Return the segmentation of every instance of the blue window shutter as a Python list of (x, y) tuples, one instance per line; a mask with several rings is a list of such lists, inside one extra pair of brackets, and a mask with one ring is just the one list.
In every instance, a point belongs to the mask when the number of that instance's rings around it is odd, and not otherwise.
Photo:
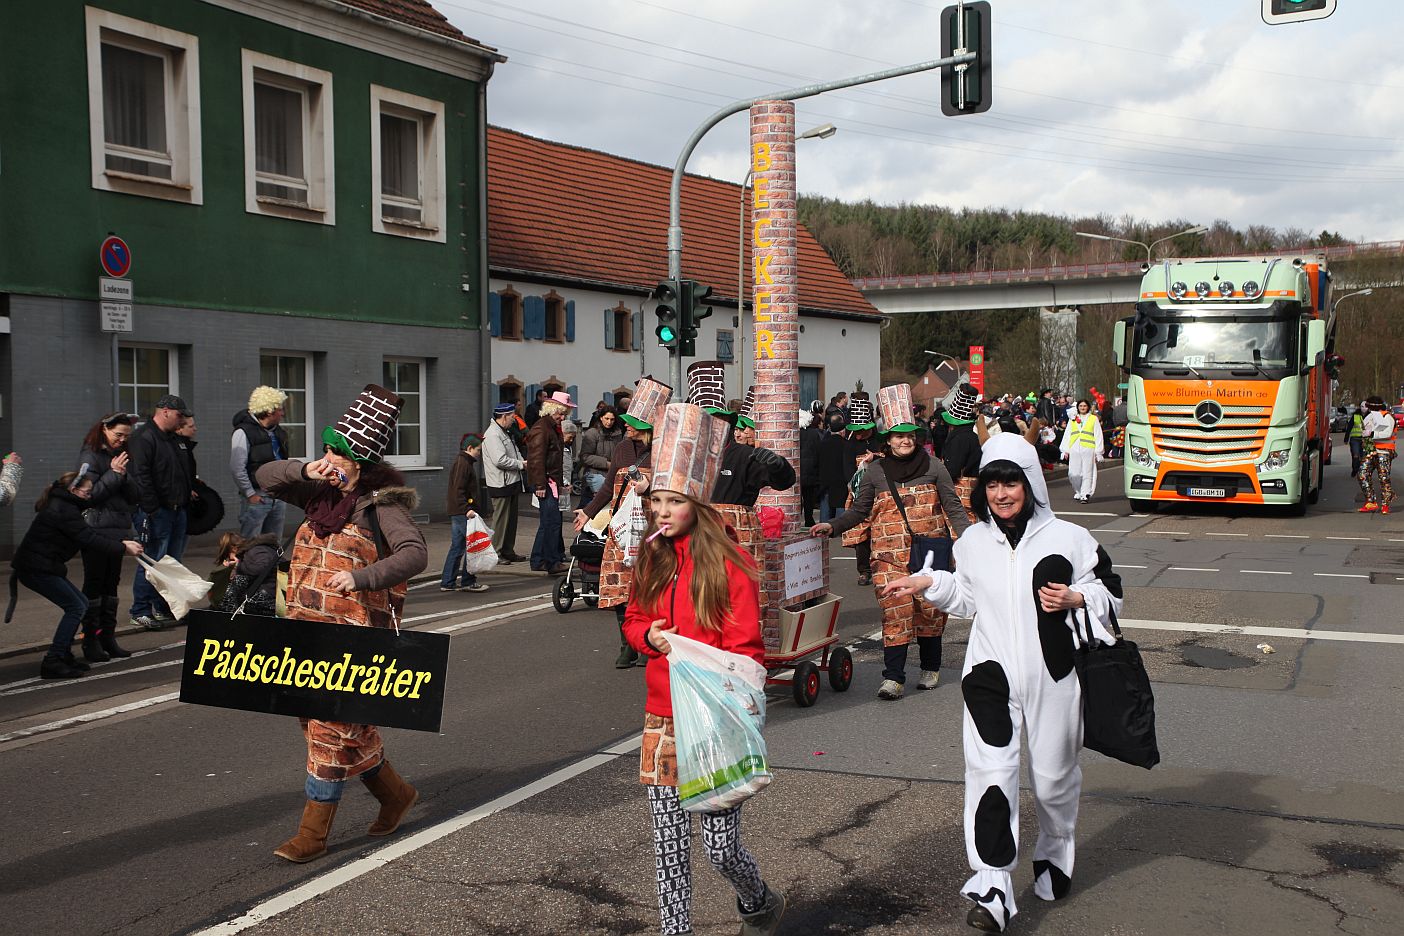
[[(578, 408), (581, 403), (578, 394), (578, 385), (569, 385), (565, 390), (572, 400), (575, 400)], [(571, 415), (570, 418), (579, 420), (578, 409), (576, 413)]]
[(565, 340), (568, 342), (574, 342), (575, 338), (575, 310), (576, 306), (574, 300), (568, 300), (565, 304)]
[(489, 293), (489, 312), (490, 334), (493, 337), (499, 337), (501, 333), (501, 314), (502, 298), (500, 294), (496, 293)]
[(535, 401), (537, 393), (540, 388), (540, 384), (531, 384), (525, 388), (523, 400), (524, 407), (529, 405)]
[(611, 391), (606, 391), (601, 395), (608, 405), (613, 406), (614, 404), (614, 393)]
[(537, 296), (528, 296), (523, 299), (524, 317), (523, 338), (541, 340), (545, 338), (545, 302), (543, 297)]
[(614, 311), (610, 309), (604, 309), (604, 348), (609, 349), (614, 349)]

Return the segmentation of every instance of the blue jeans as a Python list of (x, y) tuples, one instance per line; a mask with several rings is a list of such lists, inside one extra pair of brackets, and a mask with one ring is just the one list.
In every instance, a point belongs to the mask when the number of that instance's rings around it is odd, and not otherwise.
[(451, 540), (441, 576), (441, 587), (448, 588), (463, 586), (471, 586), (477, 584), (476, 577), (462, 568), (466, 552), (466, 541), (467, 519), (466, 515), (456, 515), (451, 518)]
[(583, 479), (586, 486), (592, 495), (597, 493), (604, 485), (606, 479), (603, 473), (594, 470), (586, 469), (583, 474)]
[[(307, 799), (317, 802), (325, 802), (336, 803), (342, 798), (346, 780), (334, 781), (322, 780), (308, 774), (305, 783), (305, 794)], [(377, 775), (384, 764), (384, 760), (359, 776), (363, 779), (370, 779)]]
[(561, 536), (562, 524), (562, 516), (558, 498), (552, 495), (548, 487), (545, 495), (539, 498), (540, 522), (529, 559), (530, 568), (534, 570), (548, 570), (564, 562), (564, 548)]
[(88, 599), (83, 595), (82, 591), (64, 576), (31, 571), (17, 571), (18, 581), (63, 610), (48, 655), (65, 655), (72, 652), (72, 645), (82, 618), (88, 607)]
[[(151, 515), (139, 509), (136, 516), (136, 527), (138, 538), (144, 545), (146, 557), (155, 563), (167, 554), (178, 560), (182, 558), (187, 542), (187, 512), (185, 508), (173, 509), (161, 508)], [(139, 563), (133, 580), (133, 603), (130, 610), (131, 617), (148, 616), (154, 613), (163, 617), (172, 616), (169, 607), (145, 576), (145, 567)]]
[(264, 492), (258, 492), (263, 503), (251, 505), (246, 498), (242, 500), (239, 513), (239, 531), (241, 536), (247, 539), (261, 535), (275, 534), (281, 543), (283, 537), (284, 519), (287, 505)]

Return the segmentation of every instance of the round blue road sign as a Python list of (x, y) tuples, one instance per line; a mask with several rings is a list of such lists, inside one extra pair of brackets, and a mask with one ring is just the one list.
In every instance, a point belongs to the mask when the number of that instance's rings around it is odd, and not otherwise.
[(114, 235), (106, 237), (100, 248), (100, 263), (102, 268), (110, 277), (124, 277), (130, 272), (132, 261), (132, 256), (128, 245), (119, 237)]

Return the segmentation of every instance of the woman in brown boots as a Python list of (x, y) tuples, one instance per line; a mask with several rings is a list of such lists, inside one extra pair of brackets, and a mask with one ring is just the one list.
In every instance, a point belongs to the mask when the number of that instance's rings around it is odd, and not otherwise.
[[(383, 628), (397, 627), (409, 579), (427, 566), (427, 547), (410, 514), (418, 498), (397, 470), (380, 462), (401, 411), (402, 399), (383, 387), (368, 385), (337, 424), (323, 430), (324, 457), (309, 463), (284, 460), (263, 465), (257, 472), (258, 487), (305, 510), (306, 518), (294, 537), (287, 598), (288, 615), (291, 619)], [(307, 862), (325, 854), (327, 837), (347, 780), (358, 776), (380, 803), (380, 812), (367, 834), (380, 837), (393, 833), (419, 796), (415, 788), (399, 776), (386, 759), (377, 726), (301, 719), (308, 749), (305, 805), (298, 833), (274, 852), (291, 862)]]

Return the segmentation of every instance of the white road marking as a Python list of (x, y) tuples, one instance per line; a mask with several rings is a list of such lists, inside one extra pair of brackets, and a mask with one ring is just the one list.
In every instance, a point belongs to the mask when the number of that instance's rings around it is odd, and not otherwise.
[(1246, 533), (1228, 532), (1209, 532), (1205, 535), (1212, 536), (1235, 537), (1245, 537), (1250, 535)]
[(503, 600), (440, 612), (436, 612), (403, 618), (400, 622), (402, 626), (423, 621), (433, 620), (458, 614), (466, 614), (481, 610), (485, 610), (519, 603), (525, 601), (551, 597), (549, 592)]
[(1060, 509), (1056, 514), (1061, 517), (1071, 516), (1094, 517), (1119, 517), (1124, 516), (1120, 514), (1109, 512), (1065, 511)]
[(1271, 570), (1260, 570), (1246, 569), (1244, 570), (1240, 570), (1241, 573), (1248, 574), (1284, 575), (1289, 576), (1293, 574), (1291, 571)]
[(1115, 568), (1138, 569), (1145, 569), (1149, 567), (1142, 565), (1136, 565), (1122, 564), (1118, 563), (1113, 565)]
[(1370, 541), (1370, 537), (1342, 536), (1329, 536), (1329, 535), (1324, 538), (1330, 540), (1353, 541)]
[(1118, 622), (1122, 628), (1229, 634), (1320, 640), (1393, 644), (1404, 645), (1404, 634), (1390, 634), (1365, 632), (1329, 631), (1261, 626), (1246, 626), (1242, 627), (1202, 623), (1143, 620), (1123, 620)]
[(1137, 532), (1133, 530), (1126, 530), (1110, 528), (1096, 528), (1090, 532), (1097, 533), (1122, 534), (1132, 533), (1130, 532)]
[(1337, 577), (1348, 578), (1367, 579), (1371, 576), (1367, 574), (1327, 573), (1321, 572), (1316, 572), (1312, 575), (1319, 577)]
[(1146, 531), (1152, 534), (1163, 535), (1185, 536), (1192, 535), (1189, 531), (1176, 531), (1154, 530)]
[(96, 673), (91, 673), (77, 680), (48, 680), (38, 684), (27, 685), (17, 688), (0, 691), (0, 697), (16, 695), (34, 691), (72, 685), (76, 683), (85, 685), (97, 680), (115, 677), (177, 665), (183, 662), (182, 658), (138, 667), (116, 670), (107, 670)]
[(179, 699), (179, 692), (172, 692), (139, 700), (102, 710), (92, 712), (0, 735), (0, 744), (112, 717), (120, 714), (153, 706)]
[(1265, 538), (1309, 538), (1309, 536), (1302, 534), (1265, 534)]
[[(70, 681), (65, 680), (55, 681), (46, 681), (39, 677), (32, 677), (5, 684), (0, 684), (0, 695), (7, 695), (9, 691), (20, 687), (34, 684), (53, 685), (69, 685)], [(185, 646), (184, 640), (144, 650), (133, 652), (129, 658), (124, 658), (130, 662), (145, 656)], [(98, 678), (98, 675), (89, 675), (86, 679)], [(114, 666), (124, 665), (126, 664), (114, 664)], [(113, 675), (119, 674), (114, 670)], [(109, 675), (104, 672), (100, 675)], [(129, 672), (136, 670), (125, 670)]]
[(451, 625), (436, 629), (432, 632), (449, 634), (495, 622), (555, 607), (551, 602), (546, 602), (487, 617)]
[(1389, 541), (1392, 542), (1404, 542), (1404, 539), (1394, 538), (1390, 538)]
[(1216, 573), (1221, 570), (1214, 568), (1181, 567), (1170, 567), (1166, 570), (1168, 571)]

